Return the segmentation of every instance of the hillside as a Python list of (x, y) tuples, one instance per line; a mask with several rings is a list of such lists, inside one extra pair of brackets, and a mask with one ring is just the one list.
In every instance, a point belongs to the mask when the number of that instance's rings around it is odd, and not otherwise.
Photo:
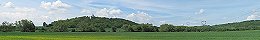
[[(105, 28), (120, 28), (124, 25), (139, 25), (136, 23), (128, 20), (117, 18), (108, 18), (102, 17), (88, 16), (84, 16), (82, 17), (78, 17), (65, 20), (61, 20), (55, 21), (48, 25), (48, 27), (51, 27), (51, 29), (58, 29), (56, 28), (60, 29), (59, 31), (63, 32), (64, 31), (69, 31), (67, 30), (63, 30), (63, 29), (59, 27), (65, 27), (65, 29), (67, 28), (66, 27), (70, 28), (74, 28), (77, 32), (77, 30), (90, 31), (98, 31), (96, 30), (100, 31), (104, 31)], [(58, 31), (58, 30), (50, 30), (53, 31)], [(82, 30), (85, 28), (86, 28), (86, 30)], [(93, 29), (88, 29), (88, 28), (92, 28)]]
[(213, 25), (213, 27), (222, 28), (223, 29), (227, 29), (232, 31), (237, 30), (255, 30), (260, 28), (260, 20), (249, 20), (247, 21), (237, 22), (231, 23), (221, 24), (217, 25)]

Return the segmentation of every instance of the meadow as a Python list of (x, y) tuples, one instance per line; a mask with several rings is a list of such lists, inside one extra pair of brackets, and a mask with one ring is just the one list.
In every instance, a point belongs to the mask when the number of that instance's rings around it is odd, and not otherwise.
[(0, 35), (0, 40), (260, 40), (260, 31), (231, 31), (227, 32), (1, 32)]

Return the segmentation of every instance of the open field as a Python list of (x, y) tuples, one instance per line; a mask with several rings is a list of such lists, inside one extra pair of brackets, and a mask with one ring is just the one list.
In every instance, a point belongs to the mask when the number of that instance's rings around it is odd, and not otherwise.
[(260, 40), (260, 31), (239, 31), (235, 32), (117, 32), (119, 33), (113, 32), (115, 33), (109, 32), (31, 32), (33, 33), (25, 32), (9, 32), (5, 33), (5, 32), (0, 33), (0, 40)]

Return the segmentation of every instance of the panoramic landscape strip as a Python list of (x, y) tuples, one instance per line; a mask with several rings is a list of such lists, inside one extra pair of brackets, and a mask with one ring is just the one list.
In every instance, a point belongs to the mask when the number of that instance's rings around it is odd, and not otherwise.
[(255, 40), (260, 39), (258, 33), (259, 35), (259, 25), (260, 21), (256, 20), (232, 23), (216, 25), (190, 26), (176, 26), (169, 24), (163, 24), (159, 26), (161, 27), (154, 26), (151, 24), (139, 24), (128, 20), (117, 18), (107, 18), (103, 17), (87, 16), (82, 16), (84, 17), (79, 17), (63, 20), (55, 21), (50, 24), (43, 23), (43, 26), (35, 26), (32, 21), (28, 20), (24, 20), (16, 21), (16, 23), (3, 22), (1, 26), (0, 25), (1, 30), (0, 35), (0, 40), (195, 40), (193, 39), (200, 40)]
[(260, 40), (260, 0), (0, 0), (0, 40)]
[(86, 16), (73, 18), (64, 20), (60, 20), (52, 22), (51, 24), (45, 24), (47, 23), (43, 22), (42, 26), (35, 26), (32, 21), (26, 19), (18, 21), (16, 21), (16, 23), (3, 22), (1, 26), (0, 25), (1, 32), (217, 32), (234, 31), (238, 31), (255, 30), (260, 30), (260, 20), (254, 20), (239, 22), (223, 24), (215, 25), (211, 25), (193, 26), (177, 26), (170, 24), (163, 24), (159, 26), (154, 26), (151, 24), (146, 23), (144, 24), (140, 24), (127, 20), (119, 18), (111, 18), (99, 17), (95, 17), (94, 15), (92, 16)]

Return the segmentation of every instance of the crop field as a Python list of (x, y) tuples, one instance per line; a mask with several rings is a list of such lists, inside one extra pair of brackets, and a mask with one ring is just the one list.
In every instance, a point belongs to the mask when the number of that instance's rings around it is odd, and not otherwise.
[(236, 31), (232, 32), (1, 32), (0, 35), (0, 40), (260, 40), (260, 31)]

